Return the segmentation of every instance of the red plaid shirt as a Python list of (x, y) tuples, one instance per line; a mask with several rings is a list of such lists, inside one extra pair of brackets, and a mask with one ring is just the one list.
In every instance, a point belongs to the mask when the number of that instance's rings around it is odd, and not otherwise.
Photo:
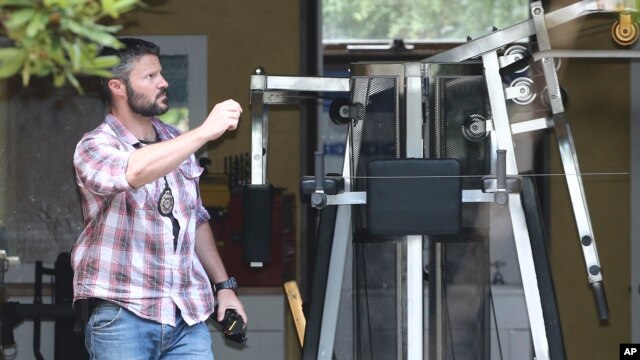
[[(197, 163), (193, 155), (165, 177), (174, 197), (173, 215), (181, 225), (175, 253), (172, 220), (161, 216), (157, 208), (160, 195), (165, 186), (164, 177), (138, 188), (132, 188), (126, 180), (125, 173), (129, 157), (139, 142), (113, 115), (107, 115), (104, 122), (94, 130), (85, 134), (78, 144), (74, 156), (76, 176), (82, 200), (85, 228), (72, 250), (72, 263), (74, 270), (74, 300), (94, 297), (110, 300), (128, 309), (139, 316), (165, 324), (175, 325), (175, 310), (179, 308), (186, 323), (190, 325), (206, 320), (214, 310), (214, 297), (208, 277), (194, 250), (196, 228), (210, 219), (209, 215), (202, 205), (198, 189), (198, 180), (203, 170)], [(180, 131), (153, 118), (153, 125), (161, 141), (180, 135)]]

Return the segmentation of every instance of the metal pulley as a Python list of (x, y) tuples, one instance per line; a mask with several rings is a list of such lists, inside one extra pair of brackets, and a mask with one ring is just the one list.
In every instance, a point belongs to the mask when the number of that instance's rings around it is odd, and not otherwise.
[(534, 89), (534, 85), (533, 80), (527, 77), (520, 77), (512, 81), (508, 90), (507, 98), (509, 98), (517, 104), (522, 105), (530, 104), (535, 99), (537, 95)]
[(639, 32), (638, 25), (634, 22), (630, 13), (620, 13), (620, 20), (615, 22), (612, 26), (611, 31), (612, 37), (614, 41), (620, 45), (624, 46), (628, 46), (636, 42), (639, 36)]
[[(506, 58), (509, 63), (514, 63), (518, 61), (526, 58), (530, 56), (529, 50), (524, 46), (519, 44), (515, 44), (506, 49), (503, 55), (503, 58)], [(523, 73), (529, 68), (529, 64), (525, 63), (523, 66), (514, 71), (516, 73)]]
[(364, 106), (358, 103), (352, 104), (349, 99), (343, 98), (337, 98), (332, 101), (330, 106), (329, 113), (330, 118), (335, 124), (339, 125), (343, 125), (348, 124), (353, 120), (360, 120), (364, 118)]
[(463, 121), (462, 128), (462, 133), (463, 137), (469, 141), (475, 142), (479, 142), (485, 138), (487, 134), (486, 125), (486, 118), (479, 114), (472, 114)]
[[(549, 98), (548, 87), (545, 86), (541, 92), (540, 91), (541, 94), (540, 99), (542, 104), (545, 108), (550, 110), (551, 108), (551, 103)], [(561, 97), (563, 105), (565, 108), (569, 105), (568, 102), (568, 95), (566, 90), (561, 86), (559, 88), (560, 93), (559, 94), (560, 98)], [(558, 94), (554, 95), (551, 96), (558, 96)]]

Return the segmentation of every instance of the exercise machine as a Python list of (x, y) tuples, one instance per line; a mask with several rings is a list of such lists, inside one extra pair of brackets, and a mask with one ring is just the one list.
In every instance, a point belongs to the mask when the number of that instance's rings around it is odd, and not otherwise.
[(335, 344), (339, 340), (350, 342), (354, 358), (441, 359), (488, 359), (491, 353), (489, 337), (490, 329), (491, 297), (489, 244), (497, 229), (507, 225), (515, 243), (535, 359), (541, 360), (566, 358), (544, 236), (544, 230), (531, 169), (521, 164), (517, 135), (548, 130), (554, 132), (573, 209), (588, 280), (592, 287), (599, 320), (608, 320), (608, 310), (601, 269), (570, 124), (564, 109), (565, 96), (557, 77), (558, 57), (638, 57), (633, 51), (560, 51), (552, 49), (547, 30), (587, 15), (607, 12), (621, 15), (611, 31), (617, 42), (628, 43), (637, 36), (637, 25), (631, 22), (629, 13), (637, 10), (633, 1), (584, 0), (546, 14), (540, 1), (531, 2), (531, 19), (497, 31), (418, 62), (352, 63), (349, 78), (271, 76), (259, 67), (251, 77), (252, 148), (250, 193), (268, 186), (267, 172), (269, 107), (296, 102), (300, 94), (344, 94), (344, 98), (331, 104), (331, 119), (348, 127), (342, 173), (325, 175), (323, 153), (316, 153), (315, 176), (302, 179), (301, 187), (319, 213), (315, 270), (311, 290), (312, 301), (306, 316), (303, 352), (304, 359), (336, 359)]

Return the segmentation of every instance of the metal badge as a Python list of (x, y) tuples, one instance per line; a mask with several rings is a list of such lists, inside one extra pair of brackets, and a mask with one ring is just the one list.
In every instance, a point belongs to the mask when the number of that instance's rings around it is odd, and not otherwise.
[(173, 210), (174, 200), (171, 189), (166, 185), (159, 199), (158, 204), (158, 210), (162, 216), (169, 216)]

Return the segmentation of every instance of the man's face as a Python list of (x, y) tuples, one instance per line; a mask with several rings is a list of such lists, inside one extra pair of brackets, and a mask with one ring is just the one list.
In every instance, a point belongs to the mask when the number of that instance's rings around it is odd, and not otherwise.
[(145, 55), (135, 60), (133, 69), (125, 81), (128, 103), (132, 111), (140, 115), (149, 117), (163, 114), (167, 112), (169, 108), (168, 101), (168, 84), (161, 74), (162, 68), (158, 57), (151, 55)]

